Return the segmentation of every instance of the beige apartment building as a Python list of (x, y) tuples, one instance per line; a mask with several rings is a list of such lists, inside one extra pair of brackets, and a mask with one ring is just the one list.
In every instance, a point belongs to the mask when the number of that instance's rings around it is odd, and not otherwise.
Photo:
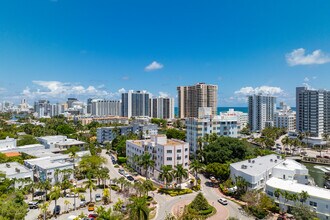
[(212, 107), (212, 114), (216, 116), (217, 110), (217, 102), (218, 86), (209, 84), (201, 83), (197, 84), (192, 86), (181, 86), (177, 87), (178, 95), (179, 118), (194, 117), (198, 117), (198, 109), (201, 107)]

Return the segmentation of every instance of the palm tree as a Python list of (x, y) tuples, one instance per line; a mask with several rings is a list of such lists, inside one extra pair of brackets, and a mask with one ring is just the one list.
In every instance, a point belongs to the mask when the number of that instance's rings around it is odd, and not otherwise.
[(279, 202), (279, 198), (281, 194), (282, 193), (280, 189), (276, 189), (274, 192), (274, 195), (277, 199)]
[[(284, 146), (288, 146), (290, 141), (289, 137), (287, 136), (285, 136), (281, 141)], [(286, 151), (285, 152), (286, 154)]]
[(202, 162), (203, 148), (203, 143), (204, 141), (202, 137), (198, 137), (197, 141), (198, 145), (198, 154), (196, 150), (195, 154), (196, 158), (197, 158), (201, 161), (199, 162)]
[(143, 196), (141, 195), (144, 194), (146, 190), (143, 185), (140, 181), (138, 181), (134, 183), (133, 188), (135, 189), (136, 195), (138, 195), (139, 197)]
[(307, 191), (301, 191), (303, 192), (299, 193), (299, 199), (302, 204), (305, 202), (306, 202), (306, 200), (310, 197)]
[[(50, 194), (50, 199), (53, 200), (54, 198), (55, 204), (55, 208), (57, 204), (57, 201), (61, 195), (61, 191), (60, 187), (56, 186), (54, 186), (51, 191)], [(55, 215), (56, 217), (56, 212)]]
[(43, 219), (46, 220), (48, 210), (49, 206), (49, 202), (45, 202), (39, 205), (39, 209), (40, 209), (43, 215)]
[(190, 169), (194, 172), (196, 181), (196, 185), (197, 184), (198, 172), (202, 171), (204, 168), (205, 167), (204, 164), (201, 163), (197, 160), (193, 160), (193, 161), (190, 165)]
[(46, 201), (47, 191), (51, 189), (52, 186), (49, 180), (48, 179), (46, 180), (38, 183), (37, 189), (38, 188), (44, 190), (45, 193), (44, 197), (44, 201)]
[(123, 188), (127, 181), (124, 177), (120, 177), (119, 179), (115, 178), (117, 179), (113, 179), (113, 181), (115, 184), (119, 184), (120, 186), (120, 191), (123, 191)]
[(60, 181), (61, 183), (60, 176), (61, 170), (59, 169), (55, 169), (54, 173), (55, 185), (57, 185)]
[(110, 195), (111, 197), (110, 190), (109, 188), (105, 188), (104, 190), (103, 188), (103, 201), (105, 205), (111, 202), (111, 198)]
[(181, 184), (184, 177), (185, 179), (188, 178), (188, 170), (184, 168), (182, 164), (178, 164), (176, 167), (175, 165), (174, 176), (176, 178), (178, 185), (179, 183), (181, 188)]
[(132, 220), (148, 220), (150, 211), (147, 204), (147, 199), (144, 197), (131, 197), (129, 200), (132, 202), (127, 206), (129, 211), (129, 219)]
[(88, 189), (89, 189), (90, 193), (90, 202), (92, 202), (92, 190), (95, 190), (96, 186), (90, 175), (88, 175), (88, 179), (85, 184), (85, 188)]
[(169, 165), (162, 165), (161, 168), (161, 173), (159, 175), (159, 180), (163, 181), (165, 184), (166, 189), (167, 187), (169, 182), (170, 184), (173, 180), (173, 178), (172, 167)]
[(108, 168), (102, 168), (99, 176), (101, 178), (103, 185), (104, 190), (106, 186), (106, 180), (109, 179), (110, 179), (109, 170)]
[(101, 206), (97, 208), (96, 212), (99, 216), (98, 217), (99, 219), (110, 220), (121, 220), (123, 217), (121, 213), (117, 212), (112, 212), (114, 211), (110, 208), (107, 209), (107, 210), (102, 206)]
[(144, 188), (146, 192), (147, 197), (150, 190), (151, 192), (154, 188), (153, 182), (151, 180), (148, 180), (144, 181), (142, 185)]
[(68, 211), (68, 206), (72, 203), (68, 200), (64, 200), (65, 210)]
[(151, 154), (147, 152), (148, 153), (146, 153), (142, 155), (141, 156), (140, 160), (139, 165), (142, 166), (145, 171), (146, 177), (148, 180), (149, 178), (148, 171), (150, 168), (154, 168), (155, 164), (155, 161), (153, 159)]
[(73, 187), (70, 189), (71, 191), (74, 195), (74, 210), (76, 210), (76, 197), (79, 196), (79, 190), (75, 187)]

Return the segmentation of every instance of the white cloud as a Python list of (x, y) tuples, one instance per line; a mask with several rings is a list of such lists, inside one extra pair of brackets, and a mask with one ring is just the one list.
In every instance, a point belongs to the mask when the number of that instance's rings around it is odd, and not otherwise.
[(238, 95), (245, 95), (243, 96), (249, 95), (258, 94), (273, 95), (279, 95), (284, 93), (284, 92), (280, 87), (262, 86), (260, 87), (254, 87), (256, 88), (250, 87), (244, 87), (237, 91), (235, 91), (235, 94)]
[(22, 92), (21, 95), (32, 98), (38, 98), (42, 97), (47, 98), (65, 98), (72, 95), (77, 96), (105, 97), (110, 98), (118, 96), (118, 93), (112, 93), (105, 90), (102, 90), (91, 85), (85, 87), (82, 85), (76, 84), (57, 81), (40, 81), (36, 80), (32, 81), (34, 85), (35, 89), (33, 91), (30, 87), (26, 87)]
[(129, 77), (128, 76), (124, 76), (123, 75), (122, 80), (129, 80)]
[(305, 77), (304, 80), (304, 82), (309, 82), (311, 80), (307, 77)]
[(125, 93), (127, 91), (123, 88), (122, 88), (118, 90), (118, 93)]
[(1, 88), (0, 86), (0, 94), (5, 93), (7, 90), (5, 88)]
[(168, 98), (169, 96), (169, 94), (165, 92), (160, 91), (159, 94), (160, 97), (163, 98)]
[(158, 61), (153, 61), (152, 63), (145, 67), (145, 71), (152, 71), (156, 70), (161, 69), (164, 67), (163, 64), (156, 62)]
[(286, 59), (287, 63), (291, 66), (302, 65), (323, 64), (330, 62), (330, 56), (326, 54), (325, 54), (320, 50), (316, 50), (314, 51), (310, 54), (305, 54), (305, 50), (304, 48), (294, 49), (291, 53), (286, 54)]

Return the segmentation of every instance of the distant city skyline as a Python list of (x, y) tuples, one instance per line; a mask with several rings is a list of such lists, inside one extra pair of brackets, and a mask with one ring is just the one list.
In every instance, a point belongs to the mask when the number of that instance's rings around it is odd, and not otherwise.
[(206, 3), (197, 1), (163, 2), (146, 0), (137, 2), (119, 1), (100, 1), (94, 2), (86, 0), (77, 1), (51, 0), (19, 1), (14, 0), (0, 2), (0, 101), (10, 101), (18, 104), (23, 97), (31, 104), (42, 97), (54, 101), (63, 101), (69, 97), (75, 97), (86, 102), (87, 98), (120, 99), (120, 92), (131, 90), (146, 90), (154, 96), (169, 96), (174, 98), (177, 107), (177, 86), (191, 85), (201, 82), (218, 85), (218, 106), (247, 106), (247, 95), (262, 92), (276, 96), (278, 102), (284, 101), (295, 107), (295, 87), (305, 85), (318, 89), (329, 89), (330, 76), (329, 72), (330, 62), (330, 31), (328, 23), (330, 19), (330, 2), (302, 0), (298, 2), (276, 1), (266, 3), (261, 0), (254, 0), (253, 3), (242, 0), (236, 1), (210, 1)]

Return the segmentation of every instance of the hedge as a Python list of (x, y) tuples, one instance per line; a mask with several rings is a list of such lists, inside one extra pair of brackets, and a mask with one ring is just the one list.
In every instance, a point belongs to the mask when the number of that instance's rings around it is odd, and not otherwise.
[(190, 189), (171, 189), (161, 188), (157, 191), (160, 193), (164, 193), (169, 195), (173, 197), (174, 196), (176, 196), (188, 194), (194, 192)]
[(119, 165), (120, 164), (126, 163), (127, 159), (126, 157), (118, 157), (117, 161)]

